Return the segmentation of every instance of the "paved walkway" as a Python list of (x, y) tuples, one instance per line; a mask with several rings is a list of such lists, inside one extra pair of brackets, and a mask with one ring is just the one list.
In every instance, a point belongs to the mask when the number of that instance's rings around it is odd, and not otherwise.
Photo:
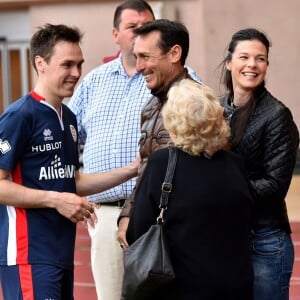
[(300, 175), (294, 175), (286, 199), (287, 206), (289, 218), (291, 222), (300, 222)]
[(290, 300), (300, 300), (300, 175), (295, 175), (293, 178), (286, 200), (287, 204), (288, 214), (291, 222), (293, 234), (292, 235), (295, 247), (295, 259), (294, 268), (291, 281), (290, 296)]
[[(97, 300), (94, 284), (90, 267), (90, 239), (86, 230), (83, 226), (79, 225), (77, 229), (77, 235), (75, 255), (75, 300)], [(293, 235), (292, 235), (295, 247), (295, 260), (294, 269), (291, 281), (290, 296), (290, 300), (300, 300), (300, 174), (293, 177), (291, 186), (286, 200), (287, 202), (288, 211), (293, 231)], [(1, 288), (0, 291), (0, 300), (3, 300), (1, 293)], [(108, 299), (100, 299), (103, 300), (110, 300)], [(13, 299), (6, 299), (9, 300), (15, 300)]]
[(88, 234), (87, 229), (83, 227), (80, 223), (77, 228), (77, 232), (75, 254), (75, 262), (74, 295), (74, 300), (97, 300), (96, 292), (93, 277), (91, 272), (90, 257), (90, 238)]
[(300, 300), (300, 222), (291, 222), (293, 233), (292, 235), (295, 247), (295, 259), (293, 272), (290, 284), (290, 300)]

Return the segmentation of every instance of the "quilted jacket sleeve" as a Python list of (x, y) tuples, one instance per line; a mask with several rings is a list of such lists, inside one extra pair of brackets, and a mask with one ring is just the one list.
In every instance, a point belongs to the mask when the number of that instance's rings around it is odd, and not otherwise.
[[(262, 112), (265, 118), (261, 116), (258, 118), (257, 122), (253, 122), (252, 128), (253, 128), (252, 134), (255, 134), (247, 141), (253, 141), (248, 146), (249, 151), (259, 153), (262, 159), (261, 172), (254, 174), (250, 173), (249, 183), (253, 194), (256, 201), (266, 201), (283, 200), (287, 193), (291, 180), (296, 160), (297, 152), (299, 144), (299, 132), (293, 120), (291, 112), (287, 107), (281, 105), (277, 105), (270, 111), (267, 110)], [(253, 156), (248, 164), (256, 165), (255, 160), (260, 158)], [(262, 137), (262, 144), (259, 137)], [(251, 166), (248, 167), (251, 171)]]

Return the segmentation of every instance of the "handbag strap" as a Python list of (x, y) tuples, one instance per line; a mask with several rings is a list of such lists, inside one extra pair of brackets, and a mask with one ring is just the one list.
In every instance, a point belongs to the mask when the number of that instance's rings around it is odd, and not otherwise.
[(164, 221), (163, 217), (165, 209), (166, 211), (168, 204), (169, 193), (170, 194), (172, 190), (172, 181), (177, 161), (178, 154), (177, 149), (176, 147), (172, 146), (168, 146), (169, 152), (168, 164), (164, 181), (161, 188), (162, 191), (160, 199), (160, 203), (159, 207), (161, 210), (160, 214), (157, 219), (157, 223), (163, 223)]

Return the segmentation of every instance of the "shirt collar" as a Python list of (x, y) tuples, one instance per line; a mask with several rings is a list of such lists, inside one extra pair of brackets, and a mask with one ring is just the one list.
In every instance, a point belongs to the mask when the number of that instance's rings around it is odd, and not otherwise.
[[(122, 75), (126, 77), (129, 77), (125, 70), (123, 65), (122, 62), (122, 54), (120, 53), (119, 57), (110, 62), (107, 62), (111, 64), (111, 71), (112, 73), (116, 73), (120, 75)], [(137, 71), (132, 77), (139, 73)]]

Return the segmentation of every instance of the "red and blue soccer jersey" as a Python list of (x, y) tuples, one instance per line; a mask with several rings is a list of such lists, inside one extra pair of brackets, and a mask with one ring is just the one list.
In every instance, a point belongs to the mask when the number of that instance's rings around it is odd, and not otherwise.
[[(63, 192), (76, 192), (75, 177), (75, 172), (79, 167), (77, 137), (77, 125), (75, 116), (63, 103), (61, 115), (51, 106), (32, 91), (8, 107), (0, 118), (0, 168), (11, 171), (13, 181), (30, 188)], [(0, 205), (0, 265), (33, 264), (50, 264), (68, 268), (73, 268), (76, 225), (52, 208), (23, 209), (10, 206)]]

